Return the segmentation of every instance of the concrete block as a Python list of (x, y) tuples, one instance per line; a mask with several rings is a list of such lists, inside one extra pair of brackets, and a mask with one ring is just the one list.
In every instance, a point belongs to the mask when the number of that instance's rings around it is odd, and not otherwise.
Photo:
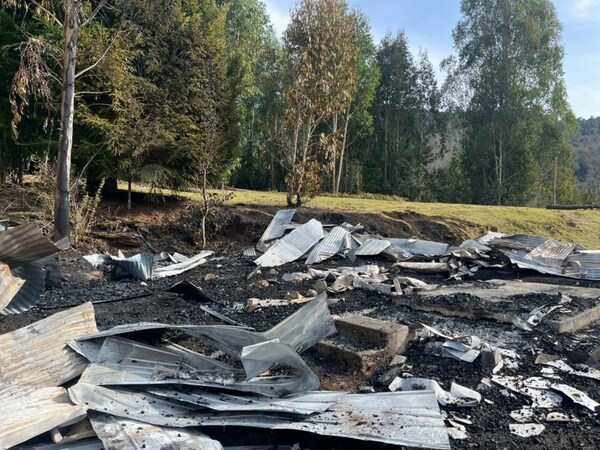
[(410, 329), (406, 326), (362, 316), (355, 315), (336, 318), (335, 323), (336, 328), (340, 334), (350, 339), (384, 349), (386, 355), (402, 354), (406, 349), (409, 342), (414, 336)]
[(339, 364), (347, 370), (355, 372), (365, 372), (375, 367), (382, 356), (382, 350), (358, 350), (348, 345), (328, 340), (324, 340), (316, 344), (315, 348), (319, 354)]

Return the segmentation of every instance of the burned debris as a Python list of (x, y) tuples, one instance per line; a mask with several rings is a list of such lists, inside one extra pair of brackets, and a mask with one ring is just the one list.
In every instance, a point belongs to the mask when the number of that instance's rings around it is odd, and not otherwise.
[[(249, 430), (261, 437), (259, 429), (353, 441), (352, 445), (392, 445), (407, 448), (468, 448), (496, 420), (494, 436), (503, 435), (497, 447), (523, 446), (553, 438), (562, 431), (598, 427), (600, 368), (600, 296), (596, 284), (595, 251), (541, 237), (492, 233), (455, 245), (415, 238), (375, 236), (358, 224), (323, 224), (313, 218), (302, 225), (293, 223), (294, 210), (278, 212), (255, 248), (238, 249), (235, 256), (204, 251), (190, 258), (177, 253), (84, 256), (85, 260), (115, 276), (112, 284), (126, 283), (144, 293), (83, 303), (1, 335), (0, 394), (0, 448), (139, 448), (228, 448), (232, 441), (219, 430)], [(16, 227), (0, 233), (0, 299), (8, 305), (31, 279), (24, 268), (35, 264), (43, 269), (43, 259), (61, 250), (66, 243), (52, 244), (37, 230)], [(164, 316), (122, 316), (117, 323), (97, 319), (96, 310), (127, 300), (133, 304), (155, 298), (165, 306), (175, 297), (205, 317), (182, 310), (176, 321)], [(24, 243), (1, 236), (20, 231)], [(524, 271), (544, 277), (521, 281)], [(243, 286), (234, 290), (228, 280), (233, 276)], [(234, 441), (244, 446), (244, 431)]]

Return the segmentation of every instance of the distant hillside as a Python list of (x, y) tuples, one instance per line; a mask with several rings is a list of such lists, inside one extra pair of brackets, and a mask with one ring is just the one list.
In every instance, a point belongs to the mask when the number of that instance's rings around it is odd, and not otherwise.
[(576, 166), (576, 175), (582, 186), (592, 192), (598, 197), (600, 197), (600, 116), (587, 119), (580, 119), (581, 131), (580, 135), (572, 139), (571, 143), (573, 147)]

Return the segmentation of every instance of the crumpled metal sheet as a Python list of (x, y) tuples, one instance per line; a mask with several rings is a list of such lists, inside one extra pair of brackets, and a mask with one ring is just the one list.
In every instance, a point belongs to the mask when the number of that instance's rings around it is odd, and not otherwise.
[(3, 311), (0, 304), (0, 313), (4, 315), (19, 314), (27, 311), (37, 304), (41, 295), (44, 291), (46, 286), (46, 273), (44, 269), (36, 264), (29, 264), (15, 268), (12, 272), (21, 279), (25, 280), (24, 284)]
[(8, 265), (0, 263), (0, 312), (2, 312), (5, 308), (13, 299), (17, 294), (25, 282), (25, 280), (13, 275)]
[(105, 448), (112, 450), (173, 449), (182, 450), (224, 450), (220, 443), (197, 431), (178, 428), (161, 427), (133, 420), (120, 418), (100, 413), (92, 413), (89, 418), (95, 431), (104, 444)]
[(482, 244), (487, 246), (491, 241), (495, 239), (499, 239), (508, 236), (506, 235), (507, 234), (489, 231), (486, 234), (476, 239), (475, 240), (481, 244)]
[(297, 210), (295, 209), (288, 209), (284, 210), (279, 210), (275, 215), (260, 239), (256, 247), (260, 252), (266, 252), (269, 247), (270, 242), (283, 236), (287, 227), (291, 221)]
[(402, 390), (406, 392), (427, 390), (435, 392), (437, 400), (442, 406), (465, 407), (475, 407), (481, 402), (482, 398), (481, 394), (473, 390), (460, 385), (456, 383), (452, 383), (450, 392), (444, 391), (438, 382), (432, 379), (418, 378), (404, 378), (396, 377), (392, 382), (388, 388), (392, 391)]
[(388, 239), (392, 246), (399, 248), (414, 255), (427, 256), (431, 257), (444, 255), (448, 250), (449, 245), (445, 243), (442, 243), (417, 239), (404, 239), (392, 238)]
[(594, 280), (595, 273), (586, 273), (582, 267), (578, 265), (568, 265), (569, 257), (567, 260), (567, 264), (564, 266), (559, 268), (548, 266), (526, 258), (526, 252), (521, 250), (514, 251), (500, 250), (500, 253), (506, 257), (511, 263), (521, 269), (527, 269), (536, 271), (540, 273), (563, 277), (574, 278), (580, 278)]
[(119, 256), (115, 257), (111, 257), (111, 261), (115, 266), (119, 267), (138, 280), (147, 281), (153, 277), (154, 263), (154, 255), (147, 253), (142, 253), (127, 258), (123, 258)]
[(486, 245), (496, 248), (501, 248), (519, 250), (524, 250), (528, 252), (545, 243), (549, 239), (544, 237), (532, 235), (508, 235), (510, 236), (505, 236), (488, 241)]
[(448, 263), (442, 262), (397, 262), (399, 263), (394, 263), (392, 267), (396, 267), (405, 270), (412, 271), (420, 273), (427, 273), (431, 274), (442, 273), (446, 273), (450, 271), (450, 267)]
[(305, 262), (305, 264), (310, 265), (320, 263), (339, 253), (343, 245), (350, 241), (348, 239), (351, 235), (347, 229), (341, 226), (337, 226), (331, 230), (324, 239), (313, 248), (310, 253)]
[(544, 243), (534, 249), (525, 256), (525, 258), (547, 266), (558, 268), (562, 267), (567, 257), (571, 255), (575, 249), (575, 245), (570, 243), (566, 244), (561, 242), (549, 239)]
[(162, 267), (155, 267), (152, 277), (154, 279), (169, 277), (179, 275), (196, 267), (205, 263), (210, 256), (213, 255), (213, 251), (203, 251), (198, 254), (177, 263)]
[(326, 411), (344, 396), (345, 392), (314, 391), (292, 397), (284, 398), (269, 397), (254, 395), (238, 395), (198, 390), (192, 392), (176, 390), (169, 387), (159, 386), (144, 390), (148, 393), (197, 407), (220, 412), (258, 412), (281, 413), (303, 415), (309, 415)]
[[(211, 387), (270, 395), (284, 396), (318, 388), (319, 380), (297, 353), (306, 349), (336, 331), (327, 306), (326, 295), (323, 294), (265, 333), (257, 333), (241, 327), (221, 326), (170, 326), (159, 324), (140, 324), (132, 326), (123, 326), (87, 337), (85, 339), (106, 338), (100, 351), (80, 349), (80, 353), (89, 355), (92, 362), (81, 376), (81, 382), (96, 385), (147, 385), (174, 384)], [(175, 351), (174, 347), (160, 348), (123, 339), (115, 339), (108, 336), (127, 332), (163, 328), (176, 329), (199, 338), (230, 355), (240, 358), (246, 372), (245, 380), (238, 371), (221, 363), (217, 366), (206, 366), (213, 360), (189, 351), (185, 354)], [(271, 379), (257, 376), (276, 365), (285, 365), (296, 369), (298, 375)]]
[(312, 247), (324, 237), (322, 223), (312, 218), (310, 221), (292, 231), (292, 232), (276, 242), (260, 257), (254, 261), (258, 266), (265, 267), (276, 267), (297, 260), (307, 253)]
[(327, 411), (309, 417), (287, 418), (274, 415), (245, 413), (216, 413), (200, 411), (153, 395), (122, 389), (111, 389), (79, 383), (69, 390), (71, 398), (77, 404), (85, 404), (89, 409), (102, 412), (107, 411), (116, 416), (142, 421), (159, 426), (180, 427), (209, 426), (233, 426), (302, 431), (328, 436), (332, 436), (404, 446), (448, 450), (450, 449), (449, 440), (439, 409), (435, 393), (431, 391), (346, 395)]
[(381, 254), (385, 250), (391, 245), (390, 240), (376, 239), (367, 239), (361, 246), (351, 253), (352, 256), (372, 256)]
[(56, 427), (81, 420), (86, 414), (86, 408), (80, 405), (74, 405), (70, 402), (66, 390), (61, 387), (21, 386), (0, 383), (0, 448), (4, 449), (9, 448), (24, 442)]
[(0, 384), (13, 384), (37, 387), (58, 386), (80, 375), (88, 362), (78, 354), (66, 346), (68, 342), (89, 334), (97, 332), (93, 306), (90, 302), (77, 307), (58, 313), (22, 328), (6, 334), (0, 335), (0, 347), (2, 354), (2, 360), (0, 366)]
[(42, 234), (41, 230), (34, 225), (30, 224), (26, 224), (12, 228), (0, 234), (0, 261), (12, 268), (25, 265), (55, 254), (65, 248), (65, 240), (60, 241), (58, 246), (52, 242)]

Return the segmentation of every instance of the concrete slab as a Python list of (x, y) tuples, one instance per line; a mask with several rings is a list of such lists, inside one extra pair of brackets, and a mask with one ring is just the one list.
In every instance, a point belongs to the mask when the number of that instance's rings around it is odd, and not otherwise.
[(433, 312), (446, 316), (490, 320), (506, 323), (512, 323), (514, 318), (530, 312), (534, 308), (557, 301), (551, 298), (563, 294), (573, 298), (572, 302), (565, 306), (567, 313), (554, 312), (541, 323), (558, 333), (574, 333), (600, 321), (600, 289), (574, 286), (565, 286), (502, 280), (492, 280), (488, 282), (473, 283), (441, 288), (433, 291), (422, 291), (416, 296), (399, 297), (394, 299), (395, 303), (409, 307), (415, 310)]

